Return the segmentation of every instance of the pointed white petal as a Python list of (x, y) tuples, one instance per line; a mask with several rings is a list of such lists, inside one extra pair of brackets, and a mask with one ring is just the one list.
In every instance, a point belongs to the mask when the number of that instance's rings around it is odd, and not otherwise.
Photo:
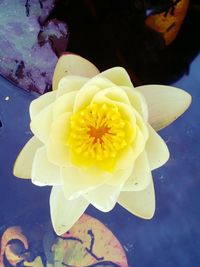
[(116, 85), (120, 86), (124, 86), (133, 87), (133, 85), (127, 72), (124, 68), (120, 67), (116, 67), (109, 69), (99, 74), (99, 76), (102, 76), (113, 82)]
[(165, 127), (171, 123), (179, 117), (189, 106), (191, 102), (191, 96), (186, 92), (180, 89), (173, 87), (169, 86), (157, 85), (146, 85), (137, 87), (138, 91), (143, 94), (147, 102), (149, 113), (149, 122), (156, 131), (161, 129)]
[(146, 150), (150, 167), (151, 170), (158, 168), (163, 165), (168, 161), (169, 157), (169, 151), (167, 146), (162, 138), (157, 134), (153, 128), (149, 125), (148, 127), (149, 131), (149, 137), (146, 144)]
[(137, 158), (137, 151), (135, 151), (130, 147), (125, 147), (121, 152), (119, 156), (117, 156), (116, 167), (117, 170), (130, 170), (130, 167), (132, 170), (135, 160), (135, 155)]
[(35, 154), (38, 148), (39, 148), (43, 145), (36, 137), (32, 137), (25, 145), (18, 156), (15, 162), (13, 172), (14, 175), (20, 178), (31, 178), (31, 173), (33, 161)]
[(53, 90), (57, 90), (58, 84), (61, 79), (62, 78), (67, 75), (75, 75), (87, 77), (91, 78), (99, 73), (98, 69), (89, 61), (77, 55), (73, 54), (63, 54), (59, 59), (56, 65), (53, 77)]
[(142, 191), (132, 192), (121, 192), (120, 197), (119, 195), (118, 203), (130, 212), (139, 217), (146, 219), (150, 219), (153, 217), (155, 210), (155, 196), (153, 182), (151, 182), (147, 188)]
[[(123, 86), (129, 86), (133, 87), (127, 72), (123, 68), (119, 67), (116, 67), (103, 72), (99, 74), (91, 79), (82, 87), (80, 91), (77, 95), (77, 99), (75, 103), (75, 111), (79, 110), (84, 107), (88, 105), (91, 101), (93, 97), (93, 96), (97, 94), (97, 92), (101, 91), (110, 87)], [(129, 102), (128, 98), (126, 94), (124, 94), (124, 90), (119, 90), (119, 88), (116, 89), (121, 92), (120, 97), (123, 93), (123, 99), (126, 103)], [(113, 93), (114, 92), (110, 91), (110, 95), (112, 98)], [(119, 96), (116, 96), (118, 101), (119, 100)]]
[(48, 161), (46, 153), (46, 149), (45, 147), (41, 147), (36, 151), (35, 156), (33, 161), (32, 172), (31, 179), (32, 177), (32, 182), (36, 185), (40, 186), (51, 185), (61, 185), (62, 181), (61, 183), (60, 169), (55, 165), (54, 165)]
[(105, 172), (101, 172), (97, 170), (97, 169), (93, 167), (85, 168), (79, 168), (72, 166), (66, 166), (61, 169), (61, 173), (63, 181), (63, 190), (66, 198), (69, 199), (75, 198), (91, 190), (92, 190), (101, 185), (107, 180), (109, 179), (110, 174)]
[(41, 142), (46, 143), (48, 139), (52, 123), (53, 115), (53, 104), (51, 104), (46, 107), (34, 117), (30, 124), (30, 126), (31, 130), (34, 134)]
[(51, 162), (56, 165), (61, 166), (65, 166), (69, 160), (69, 148), (67, 144), (67, 140), (69, 133), (70, 121), (71, 113), (68, 112), (63, 114), (56, 118), (52, 124), (51, 130), (47, 144), (47, 156), (50, 162)]
[(123, 90), (127, 93), (129, 100), (132, 105), (137, 111), (144, 119), (147, 123), (148, 119), (148, 107), (145, 99), (143, 95), (135, 88), (128, 87), (126, 86), (122, 86)]
[(63, 95), (60, 97), (58, 97), (54, 103), (53, 108), (53, 117), (54, 119), (60, 115), (67, 112), (72, 112), (73, 110), (74, 103), (76, 95), (78, 91), (74, 91), (67, 93)]
[(101, 95), (103, 97), (107, 98), (112, 101), (118, 103), (122, 103), (130, 105), (130, 102), (128, 97), (125, 91), (121, 88), (114, 85), (115, 86), (109, 86), (109, 87), (102, 90), (97, 94)]
[(41, 96), (31, 102), (29, 110), (31, 119), (32, 121), (34, 117), (41, 111), (46, 107), (55, 101), (56, 97), (56, 92), (48, 92)]
[(73, 91), (78, 91), (87, 81), (88, 83), (89, 78), (84, 77), (80, 76), (69, 75), (64, 77), (60, 80), (60, 81), (58, 85), (58, 90), (56, 90), (57, 94), (56, 95), (57, 97), (62, 96), (62, 95)]
[(109, 87), (113, 87), (114, 85), (112, 82), (107, 79), (103, 78), (98, 75), (88, 81), (80, 90), (77, 94), (74, 109), (75, 112), (85, 107), (90, 104), (94, 96), (100, 91)]
[(50, 197), (50, 210), (52, 223), (55, 231), (57, 235), (61, 235), (68, 231), (85, 211), (89, 204), (88, 203), (85, 199), (81, 197), (73, 200), (67, 200), (65, 197), (61, 187), (57, 186), (56, 186), (52, 188), (52, 189)]
[(106, 181), (106, 184), (111, 186), (114, 187), (122, 187), (123, 184), (124, 186), (125, 181), (129, 178), (132, 173), (134, 166), (133, 162), (132, 165), (126, 167), (128, 168), (124, 169), (120, 169), (113, 173), (113, 174), (110, 179)]
[(152, 176), (146, 152), (142, 152), (137, 159), (134, 166), (133, 171), (129, 178), (128, 179), (125, 183), (123, 189), (123, 191), (139, 191), (143, 190), (150, 184), (152, 180)]
[(106, 212), (108, 212), (113, 209), (117, 201), (118, 197), (120, 193), (121, 187), (115, 187), (108, 185), (102, 185), (93, 190), (89, 192), (84, 195), (85, 199), (96, 208), (101, 211)]
[[(122, 115), (124, 119), (126, 119), (132, 124), (130, 125), (134, 125), (136, 120), (136, 115), (137, 111), (130, 105), (128, 98), (124, 92), (119, 89), (120, 88), (112, 87), (110, 88), (101, 90), (96, 90), (95, 94), (92, 97), (89, 102), (100, 103), (104, 103), (110, 105), (117, 105), (117, 107)], [(109, 93), (110, 89), (112, 90), (113, 88), (113, 93), (109, 95)], [(123, 95), (123, 98), (120, 99), (121, 95)], [(86, 98), (88, 96), (85, 96), (85, 100)], [(117, 89), (115, 90), (114, 88), (115, 88)]]

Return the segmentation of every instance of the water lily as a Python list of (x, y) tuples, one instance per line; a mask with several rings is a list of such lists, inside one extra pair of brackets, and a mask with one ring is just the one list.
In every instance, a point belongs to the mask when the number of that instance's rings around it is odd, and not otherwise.
[(53, 79), (53, 91), (45, 94), (34, 100), (30, 106), (30, 116), (31, 120), (30, 127), (34, 135), (22, 150), (17, 159), (14, 168), (14, 174), (21, 178), (30, 178), (34, 184), (41, 186), (47, 185), (52, 186), (50, 201), (51, 220), (56, 233), (60, 235), (67, 231), (85, 211), (89, 204), (104, 212), (111, 211), (117, 202), (130, 212), (140, 217), (148, 219), (153, 216), (155, 209), (155, 200), (154, 189), (151, 171), (163, 165), (169, 159), (169, 152), (165, 143), (156, 131), (165, 127), (182, 114), (189, 107), (191, 100), (190, 95), (184, 91), (170, 86), (154, 85), (139, 86), (135, 89), (125, 68), (115, 67), (100, 73), (92, 63), (76, 55), (67, 54), (60, 58), (56, 67)]

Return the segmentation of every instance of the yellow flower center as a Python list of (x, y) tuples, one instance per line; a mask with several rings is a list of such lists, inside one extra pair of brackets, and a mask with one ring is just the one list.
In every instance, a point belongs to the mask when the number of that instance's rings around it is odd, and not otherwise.
[(122, 118), (118, 108), (116, 105), (100, 104), (94, 103), (91, 104), (81, 111), (77, 112), (71, 116), (71, 126), (69, 138), (68, 143), (72, 150), (74, 152), (85, 157), (91, 157), (97, 160), (101, 160), (112, 157), (113, 158), (118, 154), (116, 153), (127, 145), (125, 138), (126, 134), (125, 129), (126, 122)]

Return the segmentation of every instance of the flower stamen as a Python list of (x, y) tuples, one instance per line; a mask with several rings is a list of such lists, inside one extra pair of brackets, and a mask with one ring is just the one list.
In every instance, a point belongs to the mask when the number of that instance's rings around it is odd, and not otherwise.
[(99, 161), (108, 158), (115, 158), (118, 151), (122, 149), (127, 145), (125, 128), (126, 124), (122, 117), (120, 112), (117, 106), (113, 105), (104, 104), (92, 103), (83, 110), (73, 114), (71, 118), (71, 126), (68, 144), (74, 153), (80, 155), (84, 157), (91, 157)]
[(92, 126), (88, 127), (90, 128), (88, 132), (88, 134), (92, 137), (94, 137), (94, 139), (93, 143), (97, 143), (97, 141), (101, 143), (102, 145), (103, 141), (102, 137), (107, 133), (108, 133), (109, 129), (107, 126), (99, 127), (101, 128), (96, 128)]

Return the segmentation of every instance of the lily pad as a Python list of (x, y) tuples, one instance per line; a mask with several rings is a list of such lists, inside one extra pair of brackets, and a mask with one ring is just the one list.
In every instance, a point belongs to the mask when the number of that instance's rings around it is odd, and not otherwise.
[(29, 91), (35, 91), (40, 93), (49, 90), (57, 58), (66, 49), (68, 36), (68, 30), (66, 24), (57, 20), (48, 20), (48, 17), (54, 7), (54, 0), (34, 0), (30, 1), (26, 0), (1, 0), (0, 3), (0, 74), (2, 75), (22, 88)]

